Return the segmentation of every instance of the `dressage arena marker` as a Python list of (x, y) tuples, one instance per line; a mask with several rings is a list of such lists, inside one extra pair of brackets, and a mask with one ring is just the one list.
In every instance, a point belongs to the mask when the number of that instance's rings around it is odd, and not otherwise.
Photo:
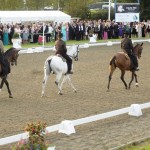
[[(115, 116), (127, 113), (129, 113), (131, 109), (129, 108), (131, 107), (127, 107), (125, 108), (124, 108), (108, 112), (92, 116), (79, 119), (76, 120), (72, 120), (73, 125), (76, 126), (83, 124), (88, 123), (95, 121), (104, 119)], [(20, 134), (19, 134), (8, 137), (2, 138), (0, 140), (0, 145), (3, 145), (11, 143), (20, 141), (20, 139), (27, 139), (29, 136), (28, 132)], [(54, 125), (52, 126), (46, 127), (46, 129), (48, 133), (52, 132), (59, 131), (60, 127), (61, 124), (56, 124), (58, 125)], [(142, 104), (137, 104), (140, 105), (141, 109), (149, 108), (150, 106), (150, 102)]]

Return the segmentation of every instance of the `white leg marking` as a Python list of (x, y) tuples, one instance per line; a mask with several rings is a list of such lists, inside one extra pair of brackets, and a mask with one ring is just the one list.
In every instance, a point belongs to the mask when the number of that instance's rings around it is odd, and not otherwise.
[(138, 83), (135, 84), (137, 88), (139, 85)]
[(48, 75), (45, 74), (44, 79), (42, 83), (42, 93), (41, 97), (43, 97), (45, 93), (45, 87), (48, 79)]

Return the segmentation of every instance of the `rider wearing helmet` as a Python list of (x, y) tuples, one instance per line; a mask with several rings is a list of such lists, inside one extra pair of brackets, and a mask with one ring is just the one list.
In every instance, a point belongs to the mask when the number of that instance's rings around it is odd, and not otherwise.
[(128, 32), (124, 32), (124, 37), (121, 42), (121, 49), (123, 49), (123, 53), (124, 52), (129, 56), (131, 60), (131, 64), (132, 70), (137, 71), (139, 70), (138, 66), (138, 62), (137, 58), (133, 53), (133, 46), (132, 41), (129, 37), (128, 38), (129, 34)]
[(72, 59), (67, 55), (67, 51), (66, 44), (61, 38), (62, 38), (62, 33), (59, 32), (57, 36), (58, 40), (55, 42), (56, 54), (59, 54), (66, 59), (68, 67), (68, 69), (67, 73), (69, 74), (73, 74), (72, 70), (71, 72), (72, 66)]

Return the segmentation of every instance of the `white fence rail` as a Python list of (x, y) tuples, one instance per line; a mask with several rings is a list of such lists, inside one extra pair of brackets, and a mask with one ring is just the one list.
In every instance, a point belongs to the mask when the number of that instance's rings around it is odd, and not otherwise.
[[(89, 123), (95, 121), (104, 119), (119, 115), (127, 113), (130, 111), (130, 107), (125, 107), (127, 108), (124, 108), (108, 112), (92, 116), (79, 119), (75, 120), (72, 120), (74, 126), (81, 125), (87, 123)], [(11, 143), (19, 141), (20, 139), (24, 139), (28, 138), (28, 134), (27, 132), (25, 133), (19, 134), (8, 137), (2, 138), (0, 140), (0, 145), (10, 144)], [(57, 125), (50, 126), (45, 129), (48, 131), (48, 133), (58, 131), (60, 127), (60, 124), (55, 124)], [(141, 104), (140, 105), (141, 109), (150, 108), (150, 102), (147, 103)]]
[[(80, 43), (79, 48), (89, 48), (91, 46), (100, 46), (104, 45), (107, 46), (111, 46), (116, 44), (120, 44), (122, 42), (120, 41), (111, 41), (111, 39), (107, 42), (102, 42), (104, 43), (100, 42), (90, 43), (81, 44)], [(53, 47), (33, 47), (35, 48), (22, 49), (19, 53), (19, 54), (28, 53), (45, 52), (43, 51), (55, 50), (55, 48)], [(140, 39), (136, 40), (132, 40), (133, 43), (144, 42), (150, 42), (150, 39)], [(68, 45), (67, 47), (69, 47)]]

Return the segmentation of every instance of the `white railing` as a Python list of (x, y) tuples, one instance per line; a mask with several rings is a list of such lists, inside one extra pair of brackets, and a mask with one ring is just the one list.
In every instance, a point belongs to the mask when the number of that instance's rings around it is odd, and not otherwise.
[[(89, 48), (91, 46), (100, 46), (104, 45), (107, 46), (111, 46), (116, 44), (120, 44), (122, 42), (120, 41), (111, 41), (111, 39), (108, 39), (108, 42), (101, 42), (89, 43), (81, 44), (80, 43), (79, 48)], [(52, 50), (52, 51), (55, 50), (54, 47), (43, 47), (45, 48), (41, 47), (37, 47), (33, 48), (30, 48), (19, 51), (20, 54), (26, 53), (30, 53), (41, 52)], [(132, 40), (133, 43), (140, 42), (150, 42), (150, 39), (139, 39), (135, 40)], [(69, 47), (68, 45), (67, 47)]]
[[(130, 109), (130, 107), (125, 107), (127, 108), (124, 108), (108, 112), (92, 116), (79, 119), (75, 120), (72, 120), (73, 125), (76, 126), (91, 122), (100, 120), (108, 118), (119, 115), (127, 113), (129, 113)], [(25, 133), (19, 134), (8, 137), (2, 138), (0, 140), (0, 145), (10, 144), (11, 143), (16, 142), (21, 140), (19, 139), (24, 139), (28, 138), (28, 134), (27, 132)], [(46, 129), (48, 133), (58, 131), (60, 127), (60, 124), (55, 124), (57, 125), (50, 126), (46, 128)], [(142, 104), (139, 104), (141, 108), (142, 109), (149, 108), (150, 106), (150, 102)]]

